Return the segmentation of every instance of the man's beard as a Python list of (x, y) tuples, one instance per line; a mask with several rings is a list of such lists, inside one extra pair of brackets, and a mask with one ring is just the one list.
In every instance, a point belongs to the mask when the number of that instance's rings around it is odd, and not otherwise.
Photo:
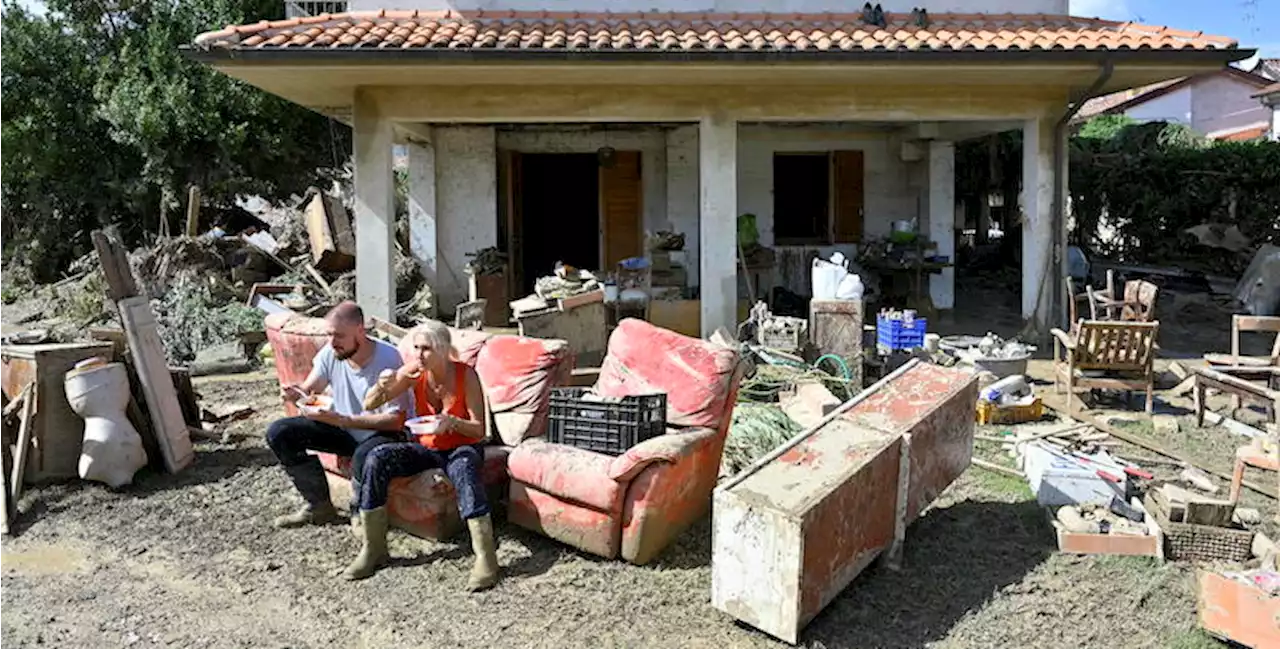
[(342, 352), (335, 352), (335, 357), (337, 360), (344, 361), (349, 359), (358, 353), (360, 347), (358, 341), (357, 344), (350, 350)]

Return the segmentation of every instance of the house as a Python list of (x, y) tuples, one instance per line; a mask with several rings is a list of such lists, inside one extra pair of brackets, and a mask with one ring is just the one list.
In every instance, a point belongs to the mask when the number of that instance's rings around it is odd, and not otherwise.
[(1210, 73), (1167, 80), (1094, 98), (1087, 102), (1075, 118), (1077, 123), (1099, 115), (1125, 115), (1140, 121), (1161, 121), (1184, 124), (1209, 139), (1247, 140), (1262, 138), (1270, 128), (1271, 112), (1259, 104), (1254, 94), (1272, 82), (1267, 77), (1230, 66), (1226, 66)]
[(1267, 86), (1258, 91), (1254, 96), (1270, 113), (1270, 119), (1268, 137), (1273, 141), (1280, 141), (1280, 81)]
[[(585, 0), (498, 1), (384, 0), (395, 6), (374, 7), (375, 0), (353, 0), (347, 12), (233, 26), (199, 35), (188, 49), (191, 56), (243, 81), (354, 126), (358, 297), (369, 313), (389, 318), (393, 307), (393, 144), (407, 144), (412, 250), (445, 306), (465, 299), (465, 254), (490, 246), (506, 248), (523, 289), (556, 260), (607, 269), (620, 259), (643, 254), (643, 232), (670, 229), (686, 234), (688, 284), (700, 297), (701, 331), (737, 323), (738, 274), (736, 220), (743, 213), (756, 214), (761, 242), (792, 258), (853, 248), (889, 234), (895, 221), (915, 219), (943, 256), (955, 256), (955, 142), (1011, 129), (1023, 132), (1022, 311), (1042, 331), (1060, 318), (1063, 218), (1065, 125), (1074, 108), (1095, 95), (1214, 71), (1253, 54), (1227, 38), (1168, 28), (1067, 16), (1068, 0), (925, 0), (924, 13), (905, 0), (888, 0), (880, 17), (834, 0), (792, 0), (784, 13), (761, 13), (769, 4), (746, 0), (660, 0), (602, 3)], [(929, 279), (930, 296), (942, 310), (956, 304), (955, 276), (949, 269)]]

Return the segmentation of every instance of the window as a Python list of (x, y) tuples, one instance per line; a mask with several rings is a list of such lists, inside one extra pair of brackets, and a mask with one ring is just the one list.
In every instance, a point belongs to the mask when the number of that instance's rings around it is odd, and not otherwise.
[(862, 151), (847, 150), (815, 153), (775, 153), (773, 159), (773, 208), (775, 243), (779, 245), (822, 245), (859, 242), (862, 237), (864, 186), (863, 178), (864, 168)]

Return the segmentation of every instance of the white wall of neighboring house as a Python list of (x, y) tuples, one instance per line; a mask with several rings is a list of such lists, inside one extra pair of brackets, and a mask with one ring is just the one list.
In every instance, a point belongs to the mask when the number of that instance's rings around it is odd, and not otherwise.
[(1193, 87), (1188, 85), (1158, 97), (1138, 104), (1125, 111), (1125, 115), (1134, 119), (1142, 121), (1164, 121), (1192, 126), (1193, 117)]
[(1211, 136), (1248, 129), (1269, 126), (1271, 113), (1252, 95), (1258, 92), (1258, 86), (1224, 74), (1207, 77), (1192, 85), (1192, 127), (1198, 132)]
[[(599, 0), (350, 0), (348, 6), (351, 11), (386, 9), (452, 9), (467, 11), (499, 9), (531, 11), (546, 11), (639, 12), (658, 11), (728, 13), (737, 12), (804, 13), (858, 13), (863, 4), (842, 0), (613, 0), (606, 3)], [(933, 13), (971, 13), (1068, 14), (1068, 0), (878, 0), (885, 12), (907, 13), (920, 6)]]

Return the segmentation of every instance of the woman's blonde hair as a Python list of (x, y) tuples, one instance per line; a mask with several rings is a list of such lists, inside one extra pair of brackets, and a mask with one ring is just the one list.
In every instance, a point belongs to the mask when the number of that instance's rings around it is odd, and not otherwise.
[(412, 328), (409, 332), (409, 339), (411, 343), (419, 336), (425, 338), (434, 352), (443, 354), (447, 357), (452, 357), (452, 349), (451, 334), (447, 326), (443, 322), (436, 320), (426, 320)]

